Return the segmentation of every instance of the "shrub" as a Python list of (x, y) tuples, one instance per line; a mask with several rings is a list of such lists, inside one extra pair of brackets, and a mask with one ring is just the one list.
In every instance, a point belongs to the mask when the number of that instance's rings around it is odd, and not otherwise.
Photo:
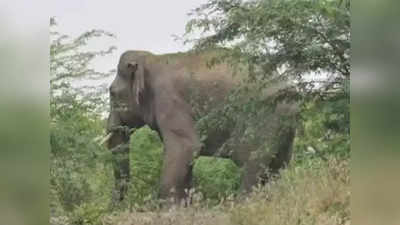
[[(57, 109), (58, 111), (51, 124), (50, 129), (51, 162), (50, 169), (50, 175), (51, 187), (54, 191), (54, 194), (65, 211), (69, 211), (73, 210), (75, 206), (79, 205), (93, 197), (96, 192), (93, 188), (93, 184), (90, 184), (92, 175), (100, 168), (98, 165), (103, 162), (99, 156), (106, 150), (98, 145), (93, 139), (102, 135), (103, 128), (101, 119), (95, 115), (89, 114), (89, 108), (73, 99), (70, 99), (70, 105), (65, 105)], [(51, 110), (57, 110), (54, 106)]]
[(311, 101), (304, 105), (303, 111), (301, 114), (301, 125), (298, 130), (294, 145), (295, 158), (295, 162), (299, 164), (306, 163), (314, 158), (326, 159), (333, 156), (339, 158), (346, 159), (350, 159), (350, 114), (349, 101), (346, 99), (337, 99), (339, 100), (323, 101)]
[(239, 168), (231, 160), (227, 159), (222, 159), (210, 157), (200, 157), (196, 160), (193, 171), (194, 183), (195, 189), (203, 194), (206, 199), (219, 199), (230, 195), (235, 193), (238, 189), (240, 185), (240, 175)]
[(90, 203), (85, 203), (77, 207), (70, 215), (69, 220), (72, 225), (98, 225), (102, 224), (101, 219), (103, 215), (104, 215), (106, 211), (106, 207), (102, 204), (99, 202), (92, 202)]
[(144, 203), (156, 197), (159, 189), (159, 178), (161, 173), (162, 161), (162, 151), (163, 146), (158, 134), (147, 126), (146, 126), (132, 133), (130, 147), (130, 167), (131, 177), (127, 199), (130, 206), (143, 206)]

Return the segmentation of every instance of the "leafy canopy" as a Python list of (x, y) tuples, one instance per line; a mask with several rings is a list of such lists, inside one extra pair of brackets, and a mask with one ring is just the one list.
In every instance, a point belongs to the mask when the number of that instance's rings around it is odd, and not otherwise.
[[(249, 80), (255, 82), (265, 80), (278, 73), (280, 78), (296, 80), (297, 88), (308, 92), (315, 92), (315, 87), (319, 87), (317, 93), (324, 94), (344, 88), (350, 77), (350, 0), (255, 0), (251, 1), (233, 0), (211, 0), (192, 11), (192, 18), (186, 27), (186, 42), (194, 42), (194, 48), (198, 50), (208, 48), (227, 47), (233, 50), (226, 52), (225, 58), (231, 60), (232, 64), (244, 63), (249, 65)], [(200, 38), (192, 38), (196, 33), (200, 32)], [(312, 79), (319, 75), (320, 79)]]
[[(224, 61), (228, 62), (241, 74), (245, 74), (245, 83), (230, 95), (224, 109), (209, 118), (203, 118), (201, 122), (209, 124), (216, 122), (220, 126), (224, 126), (222, 118), (228, 118), (228, 124), (236, 123), (231, 140), (241, 140), (251, 143), (263, 142), (259, 134), (265, 132), (260, 128), (269, 126), (266, 115), (281, 101), (296, 101), (300, 103), (300, 112), (301, 126), (297, 135), (295, 144), (302, 162), (309, 149), (322, 155), (331, 151), (348, 157), (350, 148), (349, 95), (350, 71), (350, 0), (253, 0), (249, 1), (237, 0), (211, 0), (190, 12), (192, 18), (186, 25), (185, 41), (194, 43), (194, 50), (215, 49), (225, 49), (220, 56), (211, 61), (211, 65)], [(275, 95), (266, 98), (262, 95), (283, 82), (284, 84)], [(237, 141), (231, 146), (238, 146)]]
[(98, 80), (114, 74), (113, 70), (106, 72), (99, 71), (91, 67), (93, 60), (97, 57), (105, 56), (113, 53), (116, 48), (115, 46), (106, 47), (105, 49), (96, 50), (88, 49), (87, 46), (93, 39), (100, 38), (114, 38), (114, 35), (103, 30), (98, 30), (94, 29), (89, 31), (84, 32), (77, 37), (73, 38), (67, 35), (57, 32), (57, 23), (55, 18), (50, 18), (50, 86), (51, 116), (53, 120), (56, 113), (52, 110), (57, 110), (61, 107), (70, 105), (72, 101), (79, 99), (92, 109), (104, 110), (105, 104), (102, 97), (107, 90), (106, 87), (92, 86), (77, 87), (73, 85), (80, 81), (89, 80)]

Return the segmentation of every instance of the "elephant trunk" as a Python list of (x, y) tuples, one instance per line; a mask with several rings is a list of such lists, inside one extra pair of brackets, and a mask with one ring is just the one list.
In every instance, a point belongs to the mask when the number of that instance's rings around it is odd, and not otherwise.
[(111, 111), (109, 116), (107, 122), (106, 130), (107, 134), (102, 141), (103, 144), (106, 143), (108, 149), (112, 152), (113, 157), (113, 166), (115, 182), (115, 186), (113, 192), (113, 203), (117, 203), (123, 200), (127, 192), (129, 182), (130, 178), (129, 153), (129, 138), (131, 130), (127, 127), (121, 125), (118, 113), (114, 111)]

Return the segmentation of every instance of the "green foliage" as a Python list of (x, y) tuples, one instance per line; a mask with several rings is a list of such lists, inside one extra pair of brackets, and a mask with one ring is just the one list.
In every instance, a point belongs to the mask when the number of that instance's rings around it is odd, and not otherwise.
[(106, 211), (106, 209), (102, 204), (98, 204), (97, 202), (92, 202), (90, 203), (85, 203), (77, 207), (71, 214), (69, 218), (71, 225), (99, 225), (103, 224), (101, 220), (101, 216), (102, 217)]
[(90, 64), (96, 57), (111, 54), (116, 48), (114, 45), (104, 50), (95, 51), (91, 50), (83, 50), (93, 38), (108, 37), (116, 37), (111, 33), (101, 30), (93, 30), (85, 32), (73, 39), (67, 35), (56, 32), (57, 23), (55, 18), (50, 18), (50, 35), (51, 39), (50, 52), (50, 75), (51, 73), (50, 84), (54, 86), (57, 81), (65, 80), (68, 78), (80, 78), (84, 77), (89, 78), (97, 78), (107, 76), (110, 74), (108, 73), (100, 72), (91, 68), (90, 69)]
[(159, 186), (159, 180), (161, 172), (162, 162), (162, 151), (163, 145), (157, 133), (146, 126), (135, 131), (131, 136), (130, 151), (130, 168), (131, 178), (127, 197), (129, 204), (136, 207), (140, 206), (152, 199), (157, 197)]
[[(230, 51), (222, 51), (222, 56), (212, 62), (216, 63), (227, 61), (237, 70), (245, 73), (248, 83), (257, 84), (258, 92), (268, 89), (278, 81), (289, 81), (290, 85), (282, 89), (279, 97), (292, 100), (297, 97), (292, 92), (292, 85), (299, 91), (297, 98), (307, 98), (317, 96), (323, 97), (332, 94), (348, 98), (342, 94), (349, 82), (350, 72), (350, 0), (323, 0), (319, 1), (301, 0), (284, 1), (280, 0), (258, 0), (252, 1), (230, 0), (211, 0), (192, 11), (193, 19), (187, 24), (186, 41), (194, 42), (196, 50), (225, 47)], [(196, 31), (202, 31), (201, 37), (191, 40), (190, 35)]]
[[(52, 100), (50, 104), (50, 115), (51, 119), (50, 128), (51, 164), (50, 168), (51, 182), (51, 187), (55, 192), (59, 203), (65, 211), (73, 211), (75, 207), (100, 196), (97, 194), (105, 191), (95, 190), (103, 185), (108, 185), (105, 183), (100, 184), (93, 183), (90, 177), (94, 174), (101, 174), (104, 176), (109, 176), (106, 171), (106, 166), (101, 164), (107, 158), (106, 149), (96, 143), (95, 139), (103, 135), (103, 120), (97, 115), (93, 113), (94, 106), (85, 102), (77, 100), (76, 95), (68, 92), (63, 92), (58, 96), (51, 96)], [(101, 176), (96, 179), (102, 180)], [(108, 182), (106, 180), (101, 181)]]
[(195, 190), (201, 192), (206, 199), (212, 199), (217, 200), (230, 195), (235, 194), (238, 189), (240, 185), (240, 173), (239, 169), (231, 160), (227, 159), (220, 159), (212, 157), (199, 157), (194, 164), (193, 173)]
[(335, 77), (338, 73), (346, 78), (350, 76), (349, 66), (350, 46), (350, 0), (323, 0), (319, 1), (301, 0), (286, 1), (276, 0), (260, 0), (252, 1), (230, 0), (211, 0), (192, 11), (193, 18), (187, 25), (187, 35), (194, 31), (203, 31), (203, 37), (194, 40), (196, 49), (223, 47), (229, 46), (232, 51), (227, 52), (228, 56), (236, 62), (249, 63), (250, 79), (255, 79), (259, 76), (264, 78), (271, 75), (270, 72), (284, 65), (286, 66), (284, 76), (302, 76), (309, 72), (329, 72), (330, 76)]
[(329, 101), (313, 101), (306, 104), (302, 114), (302, 125), (298, 130), (298, 134), (295, 143), (295, 158), (297, 163), (303, 163), (306, 161), (316, 157), (326, 159), (331, 155), (339, 158), (348, 159), (350, 156), (350, 119), (349, 102), (344, 99), (340, 99), (336, 100), (332, 99)]
[(112, 35), (106, 32), (97, 30), (86, 32), (74, 39), (57, 32), (54, 17), (50, 21), (51, 36), (50, 51), (50, 143), (51, 149), (50, 160), (50, 181), (52, 217), (64, 216), (68, 214), (72, 215), (74, 224), (94, 224), (95, 211), (106, 207), (111, 198), (112, 180), (108, 178), (112, 177), (111, 169), (109, 164), (110, 154), (104, 147), (98, 144), (98, 139), (104, 135), (104, 122), (97, 110), (103, 108), (104, 101), (92, 91), (86, 88), (80, 90), (73, 87), (73, 83), (81, 79), (89, 79), (103, 77), (109, 74), (98, 72), (88, 67), (95, 57), (111, 53), (116, 48), (112, 47), (104, 51), (97, 51), (83, 50), (88, 42), (93, 38)]
[(73, 38), (65, 34), (62, 34), (57, 31), (57, 23), (55, 18), (50, 18), (50, 101), (52, 107), (57, 107), (63, 104), (68, 106), (71, 99), (77, 99), (81, 102), (92, 107), (98, 113), (105, 109), (107, 106), (101, 96), (106, 93), (107, 88), (104, 84), (102, 87), (97, 86), (95, 87), (91, 86), (77, 87), (73, 85), (82, 80), (97, 80), (109, 76), (115, 72), (113, 70), (106, 72), (101, 72), (91, 67), (92, 62), (98, 57), (105, 56), (111, 54), (117, 47), (111, 46), (103, 50), (88, 50), (87, 46), (93, 39), (100, 38), (114, 38), (114, 35), (103, 30), (93, 30), (85, 32), (77, 37)]
[(94, 116), (90, 117), (86, 115), (87, 109), (78, 103), (71, 102), (71, 106), (62, 108), (53, 118), (58, 122), (51, 123), (50, 132), (51, 158), (51, 183), (57, 191), (59, 199), (65, 210), (69, 211), (73, 210), (74, 206), (90, 199), (92, 192), (87, 176), (98, 168), (96, 161), (98, 161), (100, 156), (105, 149), (101, 147), (93, 141), (97, 137), (103, 134), (102, 121)]
[[(192, 13), (193, 19), (187, 24), (187, 41), (194, 41), (196, 50), (225, 47), (230, 51), (221, 51), (221, 56), (211, 62), (216, 63), (227, 61), (239, 72), (246, 74), (247, 79), (243, 89), (232, 95), (235, 101), (252, 94), (242, 90), (254, 90), (259, 93), (265, 92), (272, 87), (279, 85), (282, 81), (286, 83), (272, 101), (281, 100), (288, 100), (292, 101), (312, 99), (316, 96), (322, 98), (333, 95), (348, 99), (349, 95), (342, 95), (349, 83), (350, 47), (350, 24), (349, 1), (335, 0), (314, 1), (304, 0), (283, 1), (279, 0), (263, 0), (251, 1), (229, 0), (213, 0), (195, 9)], [(243, 106), (242, 112), (254, 113), (272, 105), (264, 100), (251, 99), (247, 102), (240, 102)], [(204, 32), (201, 38), (192, 40), (188, 38), (191, 33), (199, 30)], [(258, 102), (262, 103), (255, 107), (244, 107), (254, 105)]]
[[(350, 0), (323, 0), (319, 1), (301, 0), (257, 0), (253, 1), (231, 0), (211, 0), (192, 11), (192, 20), (187, 23), (185, 38), (187, 42), (194, 42), (194, 50), (215, 49), (225, 48), (220, 55), (211, 61), (211, 65), (223, 62), (229, 62), (237, 73), (245, 77), (243, 84), (231, 93), (223, 109), (201, 118), (199, 126), (202, 133), (205, 127), (231, 127), (231, 137), (224, 145), (221, 151), (230, 153), (234, 148), (256, 149), (271, 141), (267, 138), (263, 140), (261, 135), (269, 132), (263, 128), (271, 127), (271, 113), (279, 102), (297, 102), (301, 109), (300, 114), (303, 130), (296, 138), (298, 159), (305, 157), (308, 148), (320, 153), (315, 154), (324, 157), (329, 154), (349, 155), (349, 103), (350, 59)], [(190, 35), (201, 32), (200, 38), (190, 39)], [(282, 117), (281, 121), (290, 121), (295, 118)]]

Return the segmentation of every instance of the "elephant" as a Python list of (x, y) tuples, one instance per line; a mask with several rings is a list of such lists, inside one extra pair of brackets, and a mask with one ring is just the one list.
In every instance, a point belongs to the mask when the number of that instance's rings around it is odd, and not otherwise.
[[(273, 156), (267, 159), (263, 156), (254, 158), (247, 150), (245, 146), (232, 154), (217, 153), (223, 144), (232, 135), (232, 127), (224, 130), (209, 130), (206, 140), (201, 140), (196, 125), (197, 119), (224, 104), (224, 99), (239, 81), (232, 77), (233, 70), (226, 64), (221, 64), (209, 69), (206, 62), (212, 52), (171, 54), (162, 56), (143, 51), (128, 50), (121, 55), (117, 68), (117, 74), (109, 88), (110, 108), (106, 129), (109, 135), (107, 146), (114, 155), (114, 175), (117, 194), (116, 198), (120, 201), (124, 199), (129, 181), (129, 160), (128, 155), (131, 130), (147, 125), (158, 133), (164, 144), (163, 164), (161, 174), (159, 195), (161, 199), (173, 198), (175, 201), (179, 201), (187, 196), (185, 190), (192, 187), (192, 169), (195, 158), (203, 155), (210, 156), (229, 157), (238, 165), (245, 168), (247, 172), (243, 175), (242, 188), (248, 190), (262, 177), (260, 171), (266, 166), (277, 171), (290, 161), (295, 130), (291, 125), (288, 129), (273, 128), (279, 131), (279, 143)], [(279, 113), (275, 113), (267, 120), (277, 120)], [(280, 122), (273, 122), (272, 127)], [(288, 107), (280, 107), (283, 111)], [(199, 109), (195, 113), (194, 108)]]

